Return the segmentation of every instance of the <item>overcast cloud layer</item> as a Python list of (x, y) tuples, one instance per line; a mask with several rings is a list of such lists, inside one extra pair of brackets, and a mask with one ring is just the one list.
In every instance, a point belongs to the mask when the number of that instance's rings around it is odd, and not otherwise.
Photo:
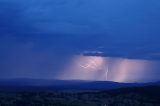
[(121, 0), (71, 0), (26, 0), (0, 0), (0, 25), (1, 29), (0, 32), (2, 37), (8, 36), (8, 39), (12, 39), (13, 37), (17, 40), (21, 42), (26, 42), (39, 43), (45, 46), (49, 43), (55, 43), (59, 45), (66, 43), (68, 46), (72, 46), (73, 51), (77, 50), (79, 51), (90, 50), (94, 50), (101, 49), (106, 56), (111, 56), (132, 58), (153, 59), (160, 59), (160, 48), (159, 44), (160, 34), (160, 2), (157, 0)]

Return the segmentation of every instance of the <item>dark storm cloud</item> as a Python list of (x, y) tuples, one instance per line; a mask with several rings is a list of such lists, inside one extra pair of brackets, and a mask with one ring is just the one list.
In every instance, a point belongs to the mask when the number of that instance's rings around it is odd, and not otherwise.
[(29, 0), (27, 1), (21, 0), (10, 1), (12, 0), (4, 1), (6, 0), (1, 0), (1, 13), (0, 11), (1, 19), (1, 32), (3, 37), (7, 35), (16, 37), (16, 39), (22, 42), (27, 41), (36, 42), (40, 47), (47, 46), (54, 46), (59, 49), (60, 44), (63, 49), (66, 45), (70, 47), (73, 51), (98, 50), (101, 46), (104, 49), (99, 49), (104, 52), (104, 56), (111, 56), (132, 58), (153, 59), (160, 59), (159, 53), (160, 51), (159, 42), (160, 36), (159, 38), (160, 30), (159, 32), (160, 22), (160, 7), (160, 1), (151, 1), (147, 0), (137, 1), (139, 0), (131, 1), (124, 0), (122, 1), (112, 0), (107, 1), (103, 0), (98, 1), (94, 0), (93, 1), (77, 0), (73, 1), (61, 0), (57, 1), (49, 0), (44, 1), (42, 0), (37, 1), (35, 0)]
[[(1, 48), (0, 57), (2, 58), (0, 62), (5, 74), (5, 70), (12, 70), (14, 74), (16, 72), (13, 69), (19, 72), (25, 68), (25, 70), (29, 70), (36, 73), (31, 75), (34, 75), (40, 73), (45, 74), (45, 70), (56, 70), (55, 66), (59, 66), (57, 64), (63, 64), (71, 55), (76, 54), (80, 54), (86, 51), (91, 51), (91, 54), (88, 52), (88, 55), (93, 55), (93, 51), (98, 51), (102, 52), (101, 56), (143, 59), (160, 60), (160, 42), (159, 44), (160, 34), (160, 2), (157, 0), (133, 0), (72, 0), (13, 0), (0, 0), (0, 45), (0, 50)], [(56, 74), (56, 72), (51, 72), (51, 74)], [(39, 72), (35, 72), (35, 70), (40, 70)], [(7, 65), (12, 66), (7, 68)], [(46, 69), (42, 67), (44, 67), (49, 67)], [(48, 74), (46, 71), (46, 77)], [(20, 73), (21, 75), (26, 73)], [(53, 64), (57, 63), (56, 65)], [(36, 68), (39, 67), (40, 69)]]

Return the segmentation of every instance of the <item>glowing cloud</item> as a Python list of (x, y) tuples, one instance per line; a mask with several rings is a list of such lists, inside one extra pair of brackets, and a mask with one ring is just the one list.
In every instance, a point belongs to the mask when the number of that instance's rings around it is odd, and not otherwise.
[(121, 58), (112, 58), (93, 56), (74, 56), (68, 67), (66, 68), (65, 69), (64, 73), (61, 73), (58, 78), (61, 79), (65, 79), (69, 80), (73, 79), (84, 80), (94, 80), (107, 81), (126, 82), (135, 82), (142, 81), (148, 79), (144, 76), (148, 74), (151, 70), (152, 72), (152, 68), (151, 67), (154, 63), (150, 61), (144, 60), (125, 59)]
[(144, 76), (147, 75), (148, 70), (152, 71), (150, 69), (150, 67), (152, 63), (150, 61), (142, 60), (122, 59), (117, 59), (113, 64), (111, 71), (112, 72), (112, 76), (111, 80), (119, 82), (133, 82), (143, 79)]
[[(63, 72), (66, 72), (62, 74), (61, 73), (60, 78), (67, 79), (74, 79), (89, 80), (102, 80), (101, 75), (98, 79), (97, 76), (95, 76), (99, 74), (97, 73), (101, 73), (103, 71), (103, 67), (105, 66), (103, 66), (105, 62), (105, 58), (101, 57), (87, 56), (75, 56), (75, 58), (74, 56), (70, 66), (66, 69), (67, 70)], [(97, 79), (95, 79), (96, 77)]]

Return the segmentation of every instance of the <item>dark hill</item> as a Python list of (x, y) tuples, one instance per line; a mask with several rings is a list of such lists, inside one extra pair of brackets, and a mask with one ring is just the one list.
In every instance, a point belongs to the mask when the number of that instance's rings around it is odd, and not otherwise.
[(9, 80), (0, 80), (0, 90), (33, 90), (46, 90), (44, 91), (49, 90), (107, 90), (120, 88), (131, 87), (140, 87), (150, 85), (159, 85), (159, 82), (151, 83), (122, 83), (107, 81), (92, 81), (74, 80), (52, 80), (34, 79), (11, 79)]

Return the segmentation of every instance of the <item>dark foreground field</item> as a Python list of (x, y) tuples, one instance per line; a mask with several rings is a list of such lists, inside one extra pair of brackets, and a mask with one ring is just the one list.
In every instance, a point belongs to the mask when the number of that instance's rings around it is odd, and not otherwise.
[(140, 87), (124, 88), (112, 90), (102, 91), (85, 91), (81, 92), (61, 91), (44, 91), (46, 92), (40, 91), (19, 91), (21, 92), (16, 91), (8, 92), (9, 91), (2, 92), (1, 90), (0, 95), (0, 106), (160, 106), (160, 86), (148, 86), (144, 87)]

